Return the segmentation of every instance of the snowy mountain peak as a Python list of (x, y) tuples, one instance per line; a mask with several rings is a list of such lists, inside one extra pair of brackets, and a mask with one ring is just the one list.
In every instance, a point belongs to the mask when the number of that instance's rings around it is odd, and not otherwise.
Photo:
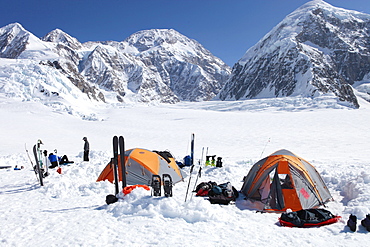
[(80, 42), (75, 38), (71, 36), (63, 31), (59, 29), (56, 29), (50, 32), (42, 38), (42, 40), (47, 42), (62, 43), (72, 48), (73, 49), (78, 49), (82, 48), (82, 46)]
[(25, 30), (21, 24), (17, 23), (13, 23), (1, 28), (0, 29), (0, 57), (5, 58), (15, 58), (19, 56), (26, 48), (27, 43), (30, 35), (32, 35), (27, 31)]
[(28, 31), (23, 28), (23, 26), (18, 23), (14, 23), (6, 26), (0, 29), (0, 57), (5, 58), (33, 59), (46, 59), (58, 56), (52, 52), (52, 47), (47, 44)]
[(93, 50), (80, 66), (85, 77), (107, 89), (118, 92), (117, 99), (122, 102), (124, 97), (128, 98), (133, 92), (139, 102), (158, 101), (164, 103), (175, 103), (181, 100), (199, 101), (212, 99), (218, 92), (230, 75), (230, 67), (212, 54), (196, 41), (189, 38), (172, 29), (153, 29), (136, 32), (120, 43), (114, 42), (101, 42), (97, 45), (89, 42), (88, 46)]
[(310, 1), (304, 4), (297, 9), (297, 10), (301, 9), (320, 7), (324, 7), (333, 8), (333, 6), (326, 2), (322, 0), (314, 0)]
[(4, 32), (10, 33), (14, 33), (12, 34), (16, 35), (21, 32), (24, 33), (28, 33), (20, 23), (13, 23), (9, 24), (0, 29), (0, 31), (1, 29), (0, 34), (6, 33)]
[(124, 41), (130, 45), (136, 47), (139, 52), (145, 51), (151, 48), (160, 46), (166, 44), (170, 44), (172, 45), (179, 41), (180, 42), (184, 40), (190, 41), (190, 40), (178, 32), (172, 29), (152, 29), (150, 30), (144, 30), (137, 32), (133, 34)]

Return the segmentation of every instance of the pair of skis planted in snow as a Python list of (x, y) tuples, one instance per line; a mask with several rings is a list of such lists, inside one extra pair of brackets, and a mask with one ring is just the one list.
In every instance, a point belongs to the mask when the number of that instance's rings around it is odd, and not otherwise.
[(120, 193), (119, 192), (119, 177), (118, 170), (119, 172), (118, 165), (118, 150), (120, 154), (120, 155), (121, 177), (122, 175), (122, 189), (124, 189), (127, 185), (126, 179), (125, 162), (124, 149), (125, 151), (124, 143), (124, 139), (121, 135), (120, 137), (114, 136), (113, 139), (113, 150), (114, 156), (112, 160), (113, 170), (114, 171), (115, 189), (116, 194)]
[(152, 195), (155, 196), (161, 196), (161, 189), (162, 183), (163, 181), (163, 185), (164, 195), (167, 197), (172, 197), (172, 189), (173, 185), (171, 176), (168, 174), (163, 174), (162, 176), (162, 180), (161, 177), (158, 175), (153, 175), (152, 178), (151, 186), (152, 188)]
[[(123, 189), (127, 186), (126, 177), (125, 158), (124, 153), (125, 149), (124, 144), (124, 139), (121, 135), (120, 137), (114, 136), (113, 139), (113, 157), (111, 160), (111, 164), (113, 167), (114, 178), (115, 190), (115, 195), (107, 195), (106, 200), (107, 204), (110, 204), (115, 202), (118, 201), (117, 194), (119, 194), (119, 176), (118, 171), (119, 173), (118, 165), (122, 166), (121, 167), (122, 185), (122, 189)], [(118, 164), (118, 154), (120, 154), (120, 164)]]
[[(33, 168), (35, 172), (38, 176), (38, 180), (41, 186), (45, 185), (43, 179), (47, 176), (48, 176), (47, 168), (47, 164), (42, 162), (42, 155), (41, 144), (43, 144), (41, 140), (38, 140), (37, 145), (36, 143), (33, 147), (33, 151), (36, 163), (36, 164)], [(30, 160), (32, 165), (33, 165), (31, 158)], [(28, 154), (28, 150), (26, 149), (27, 154)]]

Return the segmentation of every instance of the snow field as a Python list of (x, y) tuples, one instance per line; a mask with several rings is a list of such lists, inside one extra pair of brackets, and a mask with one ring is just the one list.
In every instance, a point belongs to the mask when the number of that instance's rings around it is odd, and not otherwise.
[[(241, 102), (209, 102), (151, 106), (139, 105), (123, 105), (114, 107), (100, 106), (91, 110), (101, 120), (87, 121), (76, 115), (34, 102), (21, 102), (5, 98), (0, 105), (2, 140), (0, 147), (0, 166), (24, 165), (23, 170), (0, 169), (0, 221), (2, 226), (0, 230), (0, 242), (2, 246), (148, 246), (152, 245), (175, 246), (234, 246), (241, 245), (258, 246), (262, 245), (281, 246), (367, 246), (368, 232), (360, 226), (354, 234), (344, 225), (350, 213), (356, 214), (360, 221), (370, 210), (370, 185), (368, 156), (370, 133), (367, 128), (370, 118), (368, 103), (362, 102), (361, 109), (355, 110), (338, 104), (330, 98), (319, 101), (296, 98), (256, 100)], [(250, 167), (260, 159), (282, 148), (290, 150), (313, 164), (322, 176), (335, 200), (328, 204), (328, 210), (343, 217), (339, 223), (319, 228), (302, 229), (281, 227), (278, 223), (279, 214), (267, 213), (261, 214), (249, 209), (242, 196), (235, 204), (226, 206), (212, 205), (206, 200), (188, 194), (187, 202), (184, 201), (189, 178), (189, 168), (183, 168), (187, 176), (184, 182), (175, 184), (173, 198), (151, 197), (149, 191), (139, 188), (114, 204), (105, 205), (105, 196), (114, 192), (114, 186), (108, 182), (94, 182), (112, 156), (112, 135), (124, 135), (127, 149), (137, 147), (155, 150), (170, 150), (179, 161), (190, 152), (190, 134), (195, 132), (195, 155), (196, 165), (191, 178), (190, 191), (194, 188), (203, 146), (206, 153), (223, 157), (223, 168), (203, 167), (202, 176), (196, 183), (211, 181), (219, 183), (229, 182), (239, 190)], [(25, 142), (32, 158), (32, 145), (40, 138), (44, 143), (43, 148), (51, 151), (57, 148), (60, 155), (65, 154), (76, 163), (69, 166), (62, 166), (63, 174), (50, 169), (50, 176), (46, 178), (44, 187), (39, 186), (24, 149)], [(82, 162), (83, 136), (87, 136), (91, 146), (90, 162)]]

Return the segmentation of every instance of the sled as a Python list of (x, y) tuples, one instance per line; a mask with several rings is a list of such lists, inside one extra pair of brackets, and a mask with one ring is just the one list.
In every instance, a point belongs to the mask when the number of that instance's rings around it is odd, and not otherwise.
[(331, 214), (328, 210), (322, 209), (308, 209), (306, 210), (300, 210), (296, 212), (292, 212), (282, 213), (281, 217), (279, 218), (279, 222), (281, 226), (288, 227), (297, 227), (301, 228), (318, 227), (331, 224), (338, 222), (341, 218), (341, 216), (335, 216)]

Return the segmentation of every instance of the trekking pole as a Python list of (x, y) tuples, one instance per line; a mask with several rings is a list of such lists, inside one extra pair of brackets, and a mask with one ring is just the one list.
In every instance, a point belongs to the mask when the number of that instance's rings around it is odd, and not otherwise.
[[(199, 168), (196, 180), (194, 185), (193, 192), (194, 192), (196, 188), (197, 182), (199, 177), (201, 177), (201, 174), (202, 168), (200, 164), (200, 162), (199, 160), (199, 165), (200, 165)], [(190, 201), (192, 199), (193, 195), (193, 193), (191, 195)]]
[(200, 166), (198, 171), (198, 175), (196, 181), (194, 185), (193, 191), (195, 191), (195, 190), (197, 183), (199, 177), (201, 177), (201, 170), (202, 170), (201, 166), (203, 158), (204, 148), (203, 146), (202, 151), (202, 155), (200, 160), (199, 161), (199, 166)]
[(188, 184), (185, 198), (185, 201), (186, 203), (189, 188), (191, 179), (192, 171), (193, 171), (194, 165), (192, 165), (190, 171), (190, 175)]
[(260, 158), (261, 158), (264, 152), (267, 145), (270, 141), (270, 138), (269, 138), (265, 145), (263, 150), (260, 156)]
[(35, 173), (35, 175), (39, 183), (39, 179), (36, 172), (35, 171), (35, 167), (31, 158), (29, 154), (28, 150), (26, 146), (26, 143), (25, 145), (25, 149), (28, 157), (31, 163), (32, 169)]

